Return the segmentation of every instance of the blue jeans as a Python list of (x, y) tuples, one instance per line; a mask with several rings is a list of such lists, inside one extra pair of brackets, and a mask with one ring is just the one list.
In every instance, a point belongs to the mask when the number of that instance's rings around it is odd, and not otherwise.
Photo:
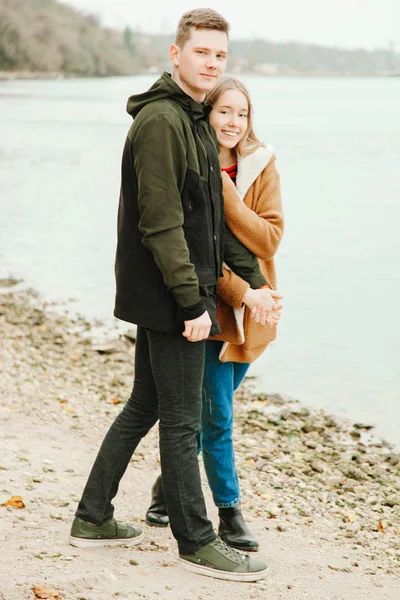
[(250, 365), (248, 363), (222, 362), (218, 359), (223, 342), (215, 341), (206, 341), (206, 349), (205, 370), (203, 386), (202, 423), (200, 438), (204, 464), (208, 480), (216, 506), (223, 508), (234, 506), (240, 502), (240, 492), (237, 471), (236, 472), (233, 442), (233, 396), (243, 379)]

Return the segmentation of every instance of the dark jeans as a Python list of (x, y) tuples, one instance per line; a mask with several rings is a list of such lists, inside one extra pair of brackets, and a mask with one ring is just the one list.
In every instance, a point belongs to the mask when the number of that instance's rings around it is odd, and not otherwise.
[(202, 492), (197, 452), (197, 437), (200, 425), (205, 348), (205, 342), (189, 342), (179, 333), (165, 333), (138, 327), (136, 345), (134, 386), (129, 400), (108, 431), (94, 464), (75, 515), (85, 520), (97, 524), (102, 524), (112, 518), (114, 510), (111, 500), (117, 495), (119, 483), (139, 442), (159, 419), (160, 458), (166, 502), (172, 530), (181, 554), (193, 554), (197, 549), (215, 539), (216, 535), (207, 517), (204, 497)]

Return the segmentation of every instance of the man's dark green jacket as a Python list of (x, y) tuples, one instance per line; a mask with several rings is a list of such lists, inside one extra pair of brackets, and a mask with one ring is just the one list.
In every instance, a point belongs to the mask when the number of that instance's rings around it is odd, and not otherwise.
[(116, 299), (114, 315), (118, 318), (147, 328), (168, 332), (183, 331), (183, 321), (195, 318), (208, 310), (213, 321), (212, 333), (217, 332), (218, 326), (215, 317), (215, 287), (222, 270), (224, 235), (222, 184), (215, 135), (207, 120), (210, 107), (194, 101), (174, 82), (167, 72), (146, 92), (128, 99), (127, 111), (134, 119), (125, 143), (122, 160), (121, 187), (118, 215), (118, 238), (115, 267), (116, 283)]

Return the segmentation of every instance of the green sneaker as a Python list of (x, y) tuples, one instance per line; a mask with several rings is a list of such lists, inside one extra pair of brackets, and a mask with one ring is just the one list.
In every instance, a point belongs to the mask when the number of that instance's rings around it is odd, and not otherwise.
[(69, 543), (73, 546), (85, 548), (92, 547), (127, 544), (138, 545), (143, 539), (143, 534), (140, 528), (131, 526), (123, 523), (118, 522), (113, 518), (104, 524), (99, 526), (75, 517), (72, 525), (69, 539)]
[(265, 577), (267, 572), (267, 566), (265, 562), (261, 560), (242, 553), (230, 547), (218, 537), (214, 542), (209, 543), (202, 547), (193, 555), (180, 555), (180, 560), (183, 564), (185, 568), (195, 573), (224, 580), (238, 581), (240, 582), (245, 581), (249, 582), (256, 581)]

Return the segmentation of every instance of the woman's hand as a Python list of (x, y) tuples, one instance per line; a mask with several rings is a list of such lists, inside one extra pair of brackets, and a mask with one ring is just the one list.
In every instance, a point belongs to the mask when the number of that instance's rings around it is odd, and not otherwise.
[(267, 313), (264, 307), (258, 306), (253, 308), (249, 316), (261, 325), (266, 325), (272, 327), (278, 324), (281, 316), (281, 310), (276, 310), (271, 313)]
[(244, 304), (249, 308), (251, 317), (258, 323), (262, 325), (267, 325), (271, 327), (279, 322), (283, 306), (280, 301), (283, 297), (279, 292), (266, 288), (254, 290), (249, 288), (246, 293), (243, 300)]

